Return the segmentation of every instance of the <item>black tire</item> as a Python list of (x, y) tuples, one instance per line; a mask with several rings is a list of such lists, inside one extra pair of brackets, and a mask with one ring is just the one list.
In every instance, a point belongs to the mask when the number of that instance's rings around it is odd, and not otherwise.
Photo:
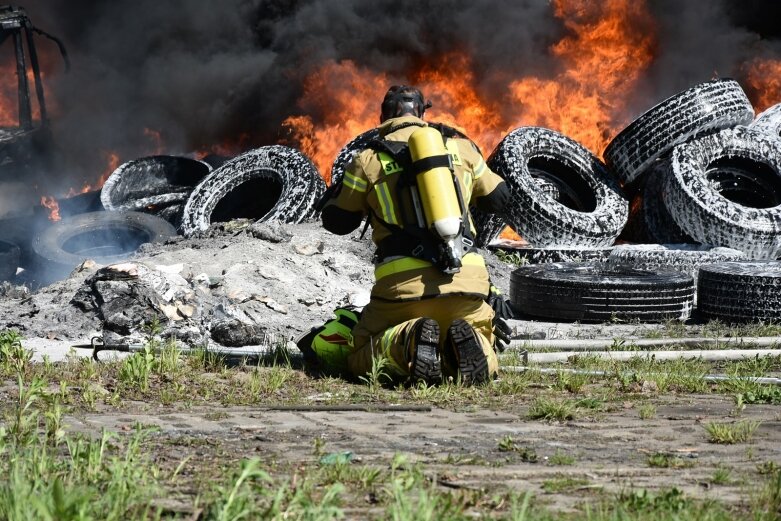
[(658, 159), (643, 179), (643, 188), (640, 196), (642, 200), (642, 215), (648, 242), (660, 244), (685, 244), (697, 242), (682, 230), (675, 221), (668, 210), (664, 201), (664, 193), (668, 177), (672, 175), (669, 161), (665, 159)]
[(606, 268), (611, 269), (632, 269), (650, 271), (674, 270), (692, 276), (696, 284), (700, 267), (705, 264), (743, 260), (747, 257), (743, 252), (728, 248), (694, 244), (641, 244), (637, 245), (620, 245), (613, 248), (606, 260)]
[(605, 321), (616, 320), (661, 321), (671, 319), (685, 320), (690, 316), (695, 289), (692, 277), (678, 272), (654, 272), (624, 269), (612, 271), (607, 270), (597, 263), (555, 263), (521, 267), (511, 272), (510, 297), (513, 305), (524, 314), (554, 320)]
[(20, 259), (21, 253), (20, 248), (16, 245), (6, 241), (0, 240), (0, 281), (13, 280), (16, 274), (17, 269), (20, 265)]
[(263, 221), (275, 220), (286, 223), (298, 223), (315, 216), (315, 204), (325, 190), (325, 183), (312, 162), (297, 150), (285, 146), (275, 145), (255, 149), (232, 159), (210, 174), (192, 191), (185, 205), (181, 229), (186, 236), (208, 229), (212, 222), (221, 222), (236, 218), (248, 218)]
[(781, 261), (754, 261), (752, 262), (726, 262), (701, 266), (698, 284), (699, 303), (698, 311), (704, 318), (720, 320), (727, 323), (734, 323), (754, 321), (781, 323)]
[(658, 158), (667, 154), (677, 145), (706, 132), (747, 124), (752, 121), (754, 114), (753, 108), (744, 91), (735, 80), (724, 79), (703, 83), (670, 97), (648, 110), (618, 134), (608, 145), (603, 153), (606, 163), (618, 176), (624, 187), (635, 182), (651, 165)]
[(676, 147), (672, 156), (672, 175), (668, 178), (663, 196), (666, 207), (679, 226), (697, 242), (733, 248), (745, 252), (750, 259), (774, 259), (781, 254), (781, 147), (777, 139), (744, 127), (738, 127), (700, 138)]
[(132, 207), (138, 208), (144, 206), (137, 204), (138, 200), (175, 193), (188, 193), (210, 173), (212, 167), (204, 162), (184, 157), (172, 156), (150, 156), (129, 161), (121, 165), (108, 177), (101, 190), (101, 202), (105, 210), (126, 210)]
[(781, 103), (779, 103), (770, 107), (758, 115), (755, 119), (749, 126), (751, 129), (777, 137), (781, 137)]
[(379, 137), (379, 132), (376, 127), (357, 136), (343, 147), (338, 154), (332, 166), (329, 178), (329, 186), (340, 182), (346, 169), (356, 154), (367, 148), (370, 142)]
[(509, 248), (505, 248), (497, 247), (522, 264), (540, 264), (570, 262), (576, 263), (581, 262), (588, 262), (601, 263), (607, 260), (612, 249), (611, 247), (597, 248), (537, 248), (531, 247)]
[[(626, 222), (628, 214), (628, 203), (600, 160), (578, 143), (552, 130), (536, 127), (522, 127), (511, 132), (501, 141), (488, 160), (489, 167), (505, 180), (513, 196), (511, 203), (503, 216), (504, 220), (534, 247), (583, 247), (590, 248), (611, 246)], [(554, 185), (557, 190), (551, 190), (549, 185)], [(541, 177), (545, 182), (537, 182)]]
[(474, 206), (470, 211), (476, 231), (475, 240), (475, 245), (479, 247), (487, 247), (497, 239), (506, 226), (504, 220), (498, 215), (480, 210)]
[(170, 223), (153, 215), (137, 212), (108, 212), (102, 211), (82, 214), (67, 218), (53, 224), (34, 238), (32, 247), (35, 257), (35, 266), (38, 280), (46, 282), (56, 280), (67, 276), (73, 268), (85, 260), (92, 259), (103, 264), (115, 262), (128, 258), (144, 243), (159, 242), (176, 235), (176, 231)]

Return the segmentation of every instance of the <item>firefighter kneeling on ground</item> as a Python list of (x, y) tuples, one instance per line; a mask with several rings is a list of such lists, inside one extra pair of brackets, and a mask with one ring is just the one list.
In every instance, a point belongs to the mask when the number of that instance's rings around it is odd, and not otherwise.
[(475, 231), (468, 209), (471, 203), (488, 212), (500, 212), (511, 197), (504, 181), (488, 168), (477, 147), (456, 130), (440, 125), (429, 125), (422, 119), (426, 109), (430, 107), (419, 90), (408, 86), (393, 86), (388, 91), (382, 104), (378, 139), (356, 155), (340, 182), (332, 187), (322, 210), (322, 225), (333, 234), (344, 235), (356, 230), (367, 215), (372, 228), (372, 238), (377, 248), (375, 256), (375, 280), (370, 299), (352, 330), (352, 342), (345, 346), (346, 368), (355, 377), (371, 372), (373, 359), (380, 356), (387, 357), (389, 373), (430, 384), (442, 382), (443, 375), (467, 385), (488, 381), (498, 373), (498, 361), (495, 350), (495, 313), (488, 301), (492, 290), (484, 260), (471, 246)]

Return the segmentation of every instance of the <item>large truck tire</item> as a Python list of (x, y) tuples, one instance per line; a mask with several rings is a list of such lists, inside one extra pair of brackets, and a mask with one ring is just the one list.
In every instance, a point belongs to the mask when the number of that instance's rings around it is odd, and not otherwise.
[(668, 177), (672, 175), (669, 159), (658, 159), (643, 179), (642, 202), (642, 213), (648, 242), (660, 244), (684, 244), (697, 242), (682, 230), (674, 220), (666, 206), (664, 193)]
[(519, 261), (520, 264), (540, 264), (570, 262), (574, 263), (581, 262), (603, 263), (607, 260), (612, 249), (611, 247), (595, 248), (537, 248), (531, 247), (509, 248), (505, 249), (500, 247), (496, 249), (502, 250), (515, 261)]
[(506, 226), (504, 220), (498, 215), (481, 210), (473, 206), (470, 211), (475, 228), (475, 245), (479, 247), (487, 247), (498, 238)]
[(368, 147), (369, 143), (379, 137), (379, 133), (378, 129), (374, 128), (358, 135), (340, 150), (332, 166), (329, 178), (329, 186), (341, 181), (347, 168), (355, 156), (357, 154)]
[(616, 136), (605, 149), (603, 155), (607, 164), (616, 174), (625, 187), (635, 182), (651, 165), (658, 158), (667, 154), (677, 145), (695, 136), (708, 132), (750, 123), (754, 116), (753, 108), (744, 91), (736, 81), (729, 79), (721, 79), (700, 84), (668, 98), (645, 112)]
[(694, 284), (692, 277), (681, 273), (668, 271), (654, 272), (627, 269), (607, 270), (598, 263), (554, 263), (519, 267), (511, 273), (510, 297), (514, 306), (523, 313), (545, 319), (602, 322), (616, 320), (660, 321), (672, 319), (685, 320), (690, 316), (693, 304)]
[(770, 107), (758, 115), (755, 119), (749, 126), (751, 129), (772, 135), (776, 137), (781, 137), (781, 103), (779, 103)]
[(126, 259), (136, 252), (142, 244), (159, 242), (176, 235), (176, 230), (170, 223), (156, 216), (139, 212), (102, 211), (75, 215), (54, 223), (34, 238), (32, 247), (35, 257), (36, 280), (46, 283), (63, 278), (84, 260), (91, 259), (103, 264), (115, 262)]
[(699, 304), (698, 311), (704, 318), (717, 319), (726, 323), (735, 323), (757, 321), (777, 323), (781, 322), (781, 261), (755, 261), (751, 262), (726, 262), (701, 266), (698, 283)]
[(781, 253), (781, 147), (778, 139), (744, 127), (738, 127), (702, 137), (676, 147), (672, 156), (672, 175), (668, 177), (663, 196), (665, 205), (677, 224), (697, 242), (741, 250), (751, 259), (776, 259)]
[(617, 184), (608, 173), (601, 161), (578, 143), (552, 130), (536, 127), (522, 127), (513, 131), (502, 140), (488, 159), (488, 166), (505, 180), (512, 194), (512, 201), (502, 217), (520, 235), (534, 247), (578, 247), (591, 248), (611, 246), (625, 224), (628, 216), (628, 203)]
[(696, 283), (700, 267), (705, 264), (745, 260), (746, 256), (743, 252), (734, 249), (707, 245), (691, 244), (639, 244), (637, 245), (619, 245), (613, 248), (606, 260), (606, 268), (611, 269), (620, 269), (624, 268), (649, 271), (663, 271), (672, 270), (691, 275)]
[(176, 227), (180, 225), (185, 201), (195, 186), (212, 171), (212, 166), (207, 162), (179, 156), (158, 155), (135, 159), (120, 165), (108, 178), (101, 189), (100, 200), (104, 209), (111, 211), (138, 211), (152, 214), (167, 220)]
[(275, 220), (286, 223), (299, 223), (315, 216), (315, 204), (325, 190), (325, 183), (312, 162), (298, 150), (280, 145), (274, 145), (253, 150), (234, 158), (209, 174), (191, 193), (185, 205), (181, 229), (186, 236), (207, 230), (212, 223), (226, 221), (236, 218), (249, 218), (264, 221)]

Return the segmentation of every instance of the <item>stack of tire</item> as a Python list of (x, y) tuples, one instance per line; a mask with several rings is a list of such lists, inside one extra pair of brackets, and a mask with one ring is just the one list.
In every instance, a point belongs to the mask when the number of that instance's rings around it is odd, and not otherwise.
[[(582, 303), (605, 297), (599, 306), (613, 306), (605, 288), (616, 286), (615, 273), (639, 269), (657, 278), (665, 269), (687, 274), (696, 285), (699, 272), (704, 274), (697, 291), (703, 316), (730, 322), (744, 320), (781, 320), (773, 290), (778, 267), (773, 261), (781, 252), (781, 106), (772, 107), (754, 120), (754, 109), (738, 83), (728, 79), (703, 83), (669, 98), (647, 111), (614, 138), (604, 152), (608, 172), (615, 176), (625, 193), (632, 198), (630, 216), (621, 238), (638, 242), (659, 244), (620, 247), (611, 252), (603, 266), (587, 268), (574, 266), (524, 267), (513, 273), (511, 295), (522, 311), (550, 318), (597, 320), (607, 307), (596, 311)], [(561, 139), (541, 145), (547, 153), (544, 160), (530, 161), (524, 155), (528, 149), (511, 133), (489, 159), (489, 164), (513, 186), (517, 201), (528, 209), (515, 208), (504, 220), (536, 247), (545, 243), (560, 247), (559, 224), (538, 214), (538, 208), (548, 206), (551, 198), (581, 212), (585, 208), (574, 206), (557, 181), (556, 191), (542, 189), (553, 180), (549, 172), (542, 175), (535, 171), (539, 164), (560, 174), (561, 168), (550, 169), (553, 160), (561, 162)], [(532, 198), (524, 197), (534, 189), (519, 189), (518, 173), (527, 170), (539, 188)], [(543, 295), (567, 293), (570, 307), (552, 312), (560, 304), (552, 304)], [(624, 313), (625, 302), (614, 306), (615, 315), (642, 320), (651, 314)], [(492, 235), (502, 226), (494, 218), (481, 221), (482, 228)], [(632, 290), (631, 285), (624, 288), (626, 298), (639, 299), (643, 292)], [(568, 238), (576, 246), (590, 243), (582, 237)], [(665, 285), (658, 281), (660, 297), (666, 293)], [(526, 161), (526, 168), (516, 166)]]

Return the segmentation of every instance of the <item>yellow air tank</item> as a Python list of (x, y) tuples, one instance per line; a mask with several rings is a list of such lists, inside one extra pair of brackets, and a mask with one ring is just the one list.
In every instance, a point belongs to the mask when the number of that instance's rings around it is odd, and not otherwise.
[[(434, 230), (448, 245), (459, 235), (462, 223), (462, 212), (456, 192), (453, 175), (450, 169), (445, 166), (436, 166), (418, 174), (416, 179), (427, 227)], [(433, 157), (449, 155), (440, 132), (431, 127), (424, 127), (414, 131), (408, 140), (411, 157), (414, 162)]]

